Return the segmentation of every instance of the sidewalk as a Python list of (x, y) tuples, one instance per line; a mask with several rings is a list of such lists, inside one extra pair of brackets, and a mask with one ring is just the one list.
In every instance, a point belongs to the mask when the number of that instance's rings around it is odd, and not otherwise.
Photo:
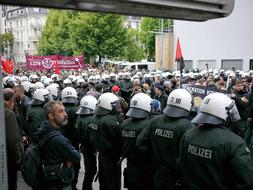
[[(28, 186), (27, 186), (23, 179), (21, 172), (18, 172), (18, 181), (17, 186), (18, 186), (17, 190), (31, 190), (33, 189)], [(77, 188), (80, 190), (82, 189), (82, 184), (84, 176), (84, 170), (83, 159), (81, 159), (81, 168), (79, 174), (79, 178)], [(98, 181), (93, 183), (93, 189), (95, 190), (99, 190), (99, 185)], [(123, 171), (123, 170), (126, 166), (126, 161), (125, 159), (122, 163), (122, 173)], [(124, 189), (123, 186), (123, 175), (122, 177), (122, 188), (120, 189)]]

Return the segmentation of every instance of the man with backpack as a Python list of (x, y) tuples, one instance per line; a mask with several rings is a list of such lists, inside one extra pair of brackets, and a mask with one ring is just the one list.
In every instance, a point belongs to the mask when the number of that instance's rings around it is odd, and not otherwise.
[(80, 153), (73, 147), (68, 139), (63, 136), (62, 132), (61, 127), (66, 125), (68, 123), (68, 119), (67, 114), (64, 107), (62, 103), (58, 101), (53, 101), (45, 104), (44, 109), (45, 115), (47, 116), (47, 120), (42, 123), (38, 131), (39, 144), (43, 144), (42, 149), (42, 157), (44, 161), (43, 168), (43, 175), (40, 187), (41, 190), (45, 189), (56, 190), (71, 190), (71, 183), (74, 177), (74, 172), (73, 165), (80, 163)]

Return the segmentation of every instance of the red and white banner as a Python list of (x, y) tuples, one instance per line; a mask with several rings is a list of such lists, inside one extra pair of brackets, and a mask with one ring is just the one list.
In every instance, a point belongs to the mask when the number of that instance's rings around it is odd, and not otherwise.
[(55, 69), (55, 67), (59, 67), (57, 68), (61, 70), (78, 69), (82, 69), (84, 66), (84, 57), (83, 55), (79, 56), (63, 56), (59, 55), (41, 56), (32, 56), (27, 54), (26, 56), (26, 60), (27, 68), (30, 70), (44, 70)]

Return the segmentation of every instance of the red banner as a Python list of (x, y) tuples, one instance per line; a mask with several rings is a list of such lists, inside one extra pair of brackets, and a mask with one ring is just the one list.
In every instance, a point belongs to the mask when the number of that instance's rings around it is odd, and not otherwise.
[(32, 56), (27, 54), (26, 56), (26, 60), (27, 68), (30, 70), (47, 70), (52, 69), (50, 70), (55, 70), (56, 67), (59, 67), (56, 69), (63, 70), (78, 69), (82, 69), (84, 66), (84, 59), (83, 55), (79, 56), (63, 56), (59, 55), (41, 56)]
[(14, 64), (13, 60), (5, 60), (3, 56), (1, 58), (1, 63), (3, 71), (7, 72), (5, 73), (13, 74), (14, 70)]

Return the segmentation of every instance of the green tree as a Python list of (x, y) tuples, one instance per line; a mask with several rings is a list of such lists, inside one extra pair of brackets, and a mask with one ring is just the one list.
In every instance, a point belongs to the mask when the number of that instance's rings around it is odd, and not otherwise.
[(3, 55), (5, 50), (6, 49), (10, 49), (10, 53), (14, 52), (13, 51), (14, 37), (12, 33), (10, 32), (4, 34), (0, 34), (0, 51)]
[(125, 48), (125, 52), (123, 58), (131, 62), (135, 61), (139, 61), (145, 58), (145, 54), (144, 49), (142, 46), (142, 44), (139, 39), (139, 34), (138, 30), (130, 29), (129, 29), (127, 33), (127, 38), (128, 38), (126, 47)]
[[(155, 36), (157, 32), (161, 32), (161, 19), (153, 18), (146, 18), (146, 17), (142, 19), (141, 24), (141, 32), (140, 37), (141, 41), (144, 45), (146, 54), (147, 54), (149, 59), (155, 57)], [(163, 22), (164, 32), (165, 30), (167, 31), (171, 28), (173, 23), (172, 20), (164, 19), (163, 18)]]
[(70, 20), (74, 17), (76, 13), (74, 11), (58, 10), (50, 10), (44, 27), (43, 30), (42, 35), (39, 41), (38, 47), (38, 51), (40, 55), (49, 55), (56, 54), (69, 55), (73, 55), (73, 51), (71, 46), (68, 28), (67, 26)]
[(70, 33), (70, 37), (72, 42), (72, 47), (75, 54), (83, 53), (88, 58), (95, 58), (97, 55), (100, 63), (102, 58), (112, 58), (121, 56), (124, 52), (124, 48), (126, 44), (127, 35), (126, 34), (126, 29), (123, 25), (123, 20), (124, 22), (125, 17), (116, 15), (109, 14), (95, 13), (86, 13), (80, 12), (68, 25)]

